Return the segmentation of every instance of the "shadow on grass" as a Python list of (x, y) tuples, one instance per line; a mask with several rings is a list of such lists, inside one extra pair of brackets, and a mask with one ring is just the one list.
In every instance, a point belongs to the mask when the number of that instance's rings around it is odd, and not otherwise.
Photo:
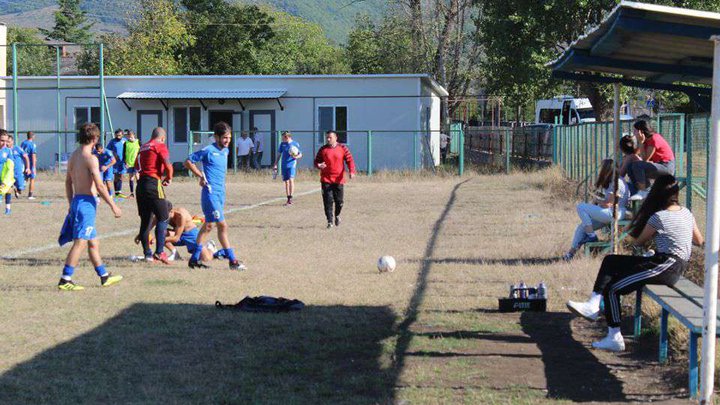
[(469, 258), (445, 258), (423, 259), (407, 260), (410, 262), (429, 262), (435, 264), (460, 264), (485, 265), (523, 266), (528, 265), (547, 265), (559, 263), (564, 259), (560, 257), (509, 258), (502, 259), (482, 258)]
[(549, 398), (569, 400), (576, 402), (622, 402), (629, 401), (623, 392), (623, 384), (611, 372), (610, 368), (599, 361), (584, 344), (575, 340), (572, 335), (571, 324), (574, 315), (567, 313), (548, 312), (544, 313), (532, 312), (524, 312), (521, 316), (522, 329), (538, 347), (542, 354)]
[(217, 310), (213, 306), (178, 304), (143, 304), (134, 305), (98, 327), (42, 353), (0, 375), (0, 397), (3, 403), (224, 403), (386, 403), (392, 398), (395, 380), (382, 366), (383, 340), (391, 336), (395, 315), (385, 307), (308, 306), (300, 312), (281, 314), (257, 314)]

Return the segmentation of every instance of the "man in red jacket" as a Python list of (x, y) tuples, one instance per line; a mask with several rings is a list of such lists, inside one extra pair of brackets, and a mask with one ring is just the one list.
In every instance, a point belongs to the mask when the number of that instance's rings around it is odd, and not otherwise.
[(354, 177), (356, 170), (353, 158), (347, 146), (337, 142), (337, 133), (334, 131), (326, 131), (326, 144), (320, 148), (315, 158), (314, 165), (321, 170), (321, 183), (323, 200), (328, 229), (334, 226), (339, 226), (341, 222), (340, 215), (343, 206), (345, 175), (345, 164), (347, 164), (350, 174), (350, 180)]

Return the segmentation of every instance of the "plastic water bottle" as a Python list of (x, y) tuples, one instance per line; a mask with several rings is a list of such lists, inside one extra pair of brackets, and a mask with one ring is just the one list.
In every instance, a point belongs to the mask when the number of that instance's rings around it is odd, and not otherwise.
[(540, 283), (537, 288), (537, 298), (540, 299), (547, 299), (547, 288), (544, 282), (540, 282)]
[(519, 298), (523, 299), (527, 299), (528, 297), (527, 286), (522, 280), (519, 286), (520, 292), (520, 296)]
[(276, 180), (278, 175), (278, 169), (274, 168), (272, 172), (272, 176), (273, 180)]
[(511, 284), (510, 287), (510, 291), (509, 298), (516, 298), (516, 286), (515, 284)]

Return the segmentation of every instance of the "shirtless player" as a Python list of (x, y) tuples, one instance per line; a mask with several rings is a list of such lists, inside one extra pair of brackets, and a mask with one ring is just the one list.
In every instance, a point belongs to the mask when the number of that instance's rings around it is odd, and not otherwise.
[(61, 279), (58, 285), (59, 290), (72, 291), (84, 290), (84, 287), (74, 284), (72, 280), (72, 276), (77, 265), (82, 251), (87, 247), (88, 254), (103, 287), (109, 286), (123, 280), (121, 275), (111, 275), (102, 263), (95, 225), (97, 206), (96, 193), (110, 206), (115, 217), (120, 218), (121, 210), (116, 206), (103, 183), (97, 158), (93, 154), (93, 149), (100, 136), (100, 132), (95, 124), (87, 123), (80, 128), (78, 136), (79, 147), (73, 153), (68, 162), (67, 173), (65, 183), (66, 194), (70, 207), (69, 211), (62, 229), (59, 241), (62, 245), (72, 240), (73, 244), (67, 256)]

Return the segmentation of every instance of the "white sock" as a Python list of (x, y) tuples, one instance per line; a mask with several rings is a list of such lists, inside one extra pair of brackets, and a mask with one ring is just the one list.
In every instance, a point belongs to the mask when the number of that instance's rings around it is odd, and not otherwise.
[(588, 301), (593, 307), (598, 309), (599, 311), (600, 303), (602, 301), (603, 297), (602, 295), (595, 292), (592, 292), (592, 293), (589, 300)]
[(6, 210), (10, 210), (11, 208), (11, 204), (6, 204)]
[(615, 340), (616, 340), (620, 341), (624, 339), (621, 333), (620, 327), (608, 327), (608, 336)]

